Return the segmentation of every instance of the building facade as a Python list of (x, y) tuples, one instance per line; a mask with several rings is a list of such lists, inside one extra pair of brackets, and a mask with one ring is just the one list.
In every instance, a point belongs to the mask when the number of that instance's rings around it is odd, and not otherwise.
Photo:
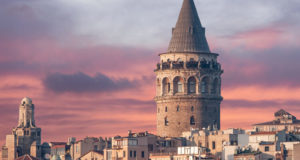
[(41, 128), (36, 127), (35, 123), (34, 114), (34, 104), (33, 104), (31, 99), (26, 97), (27, 98), (23, 98), (19, 107), (19, 117), (18, 126), (12, 130), (12, 134), (6, 136), (6, 142), (5, 146), (1, 147), (5, 150), (2, 150), (2, 159), (5, 160), (13, 160), (17, 158), (27, 154), (36, 158), (41, 159), (42, 148), (41, 143)]
[(184, 138), (176, 137), (160, 137), (147, 132), (132, 133), (130, 130), (127, 137), (126, 135), (125, 137), (117, 136), (112, 138), (112, 143), (111, 147), (108, 147), (104, 149), (104, 159), (107, 160), (113, 160), (117, 159), (121, 160), (148, 160), (151, 154), (160, 155), (165, 155), (176, 154), (177, 152), (177, 148), (183, 146), (185, 142)]
[(70, 145), (69, 145), (65, 142), (50, 142), (49, 145), (51, 149), (51, 160), (53, 156), (59, 156), (61, 160), (71, 160), (70, 151)]
[[(186, 138), (187, 140), (187, 144), (191, 146), (196, 146), (206, 148), (216, 157), (220, 158), (222, 157), (222, 153), (224, 150), (224, 146), (227, 145), (243, 146), (248, 145), (248, 141), (244, 142), (243, 143), (242, 139), (248, 139), (248, 137), (242, 138), (240, 137), (246, 135), (244, 130), (240, 129), (236, 129), (218, 130), (209, 130), (205, 129), (207, 130), (194, 130), (187, 132), (183, 132), (182, 136)], [(241, 144), (238, 143), (240, 142)]]
[(72, 159), (75, 160), (79, 160), (81, 156), (82, 156), (91, 151), (93, 151), (102, 152), (105, 147), (106, 143), (103, 139), (104, 138), (89, 137), (87, 137), (82, 140), (77, 141), (73, 143), (70, 143), (70, 154)]
[(128, 160), (137, 160), (135, 159), (144, 160), (148, 160), (149, 158), (149, 152), (153, 151), (154, 149), (154, 145), (156, 141), (156, 136), (151, 134), (146, 133), (148, 132), (138, 133), (133, 133), (130, 131), (126, 137), (117, 136), (112, 138), (112, 144), (111, 148), (108, 148), (104, 149), (104, 159), (107, 160), (113, 160), (117, 159)]
[(294, 116), (288, 112), (282, 109), (274, 113), (274, 119), (273, 121), (265, 122), (257, 124), (254, 125), (254, 129), (259, 132), (267, 132), (280, 131), (285, 130), (286, 132), (299, 133), (300, 131), (300, 120), (299, 120)]
[(155, 70), (156, 76), (156, 95), (155, 100), (157, 104), (157, 135), (164, 137), (179, 137), (183, 131), (188, 131), (192, 128), (206, 128), (210, 126), (220, 129), (220, 104), (222, 100), (220, 91), (221, 85), (221, 75), (223, 72), (220, 65), (217, 61), (218, 54), (210, 52), (210, 50), (205, 35), (205, 30), (202, 26), (193, 0), (184, 0), (176, 26), (172, 32), (172, 38), (167, 52), (159, 54), (160, 60)]

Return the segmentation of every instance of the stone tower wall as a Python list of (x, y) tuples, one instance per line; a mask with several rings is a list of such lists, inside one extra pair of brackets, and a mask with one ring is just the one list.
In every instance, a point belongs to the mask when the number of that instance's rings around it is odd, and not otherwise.
[[(160, 55), (161, 60), (155, 72), (157, 76), (156, 81), (156, 93), (157, 95), (155, 99), (157, 104), (157, 134), (164, 137), (179, 137), (183, 131), (188, 131), (192, 128), (202, 128), (213, 127), (213, 124), (220, 129), (220, 102), (222, 101), (222, 97), (220, 96), (221, 78), (222, 71), (219, 64), (218, 68), (213, 68), (212, 65), (205, 68), (201, 68), (200, 61), (215, 62), (217, 65), (217, 54), (207, 53), (208, 54), (190, 53), (166, 53)], [(192, 77), (194, 77), (196, 81), (195, 86), (195, 93), (189, 93), (189, 84), (188, 80)], [(176, 84), (175, 80), (177, 76), (182, 78), (182, 92), (180, 93), (176, 92)], [(206, 76), (207, 80), (207, 92), (203, 93), (201, 89), (202, 84), (201, 83)], [(165, 81), (164, 81), (167, 77), (169, 83), (169, 92), (164, 92)], [(189, 61), (194, 61), (199, 64), (193, 68), (188, 67)], [(173, 68), (173, 64), (180, 61), (183, 63), (182, 67), (177, 68)], [(217, 80), (216, 92), (212, 92), (214, 85), (214, 80)], [(168, 61), (171, 66), (168, 68), (163, 68), (163, 62), (165, 65)], [(191, 118), (193, 115), (195, 124), (191, 124)], [(168, 123), (166, 125), (166, 119)]]

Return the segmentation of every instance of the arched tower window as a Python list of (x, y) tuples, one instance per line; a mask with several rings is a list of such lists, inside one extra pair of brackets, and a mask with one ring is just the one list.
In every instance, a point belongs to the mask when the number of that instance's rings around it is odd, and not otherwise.
[(188, 80), (188, 93), (195, 93), (196, 91), (196, 79), (194, 77), (190, 77)]
[(192, 113), (194, 110), (194, 106), (192, 106), (191, 109)]
[(164, 121), (165, 126), (168, 126), (169, 122), (168, 123), (168, 118), (166, 117), (165, 116)]
[(175, 77), (173, 81), (174, 87), (173, 85), (174, 89), (174, 93), (182, 93), (183, 91), (183, 79), (180, 77)]
[(168, 107), (166, 105), (165, 110), (165, 112), (168, 112)]
[(190, 119), (190, 125), (195, 125), (195, 121), (194, 116), (191, 116)]
[(177, 109), (176, 111), (179, 112), (180, 110), (180, 106), (178, 104)]
[(163, 91), (163, 95), (167, 95), (170, 91), (170, 82), (168, 78), (164, 78), (163, 81), (163, 86), (162, 91), (163, 89), (162, 93)]
[(208, 77), (204, 77), (201, 82), (201, 93), (208, 93), (208, 83), (209, 85), (208, 81)]
[(211, 93), (215, 94), (216, 92), (217, 94), (218, 88), (218, 80), (219, 79), (215, 78), (212, 85)]

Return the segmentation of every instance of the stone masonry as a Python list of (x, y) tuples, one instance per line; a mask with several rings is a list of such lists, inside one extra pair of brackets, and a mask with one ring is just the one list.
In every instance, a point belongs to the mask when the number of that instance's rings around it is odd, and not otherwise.
[(156, 76), (156, 95), (155, 100), (157, 104), (157, 135), (165, 137), (179, 137), (183, 131), (190, 131), (191, 128), (201, 128), (214, 127), (218, 129), (220, 128), (220, 104), (222, 100), (220, 91), (221, 85), (221, 75), (223, 72), (220, 65), (217, 61), (218, 54), (214, 53), (211, 53), (205, 36), (205, 30), (202, 26), (193, 0), (184, 0), (176, 26), (172, 31), (172, 38), (167, 52), (159, 54), (160, 60), (155, 70)]

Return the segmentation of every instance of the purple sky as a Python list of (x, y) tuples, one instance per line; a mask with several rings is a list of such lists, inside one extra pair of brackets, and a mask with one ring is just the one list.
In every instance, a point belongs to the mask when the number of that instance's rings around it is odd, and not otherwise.
[[(155, 133), (155, 104), (153, 100), (155, 93), (155, 75), (153, 71), (158, 60), (158, 53), (166, 51), (171, 35), (171, 28), (175, 26), (182, 0), (149, 1), (143, 0), (74, 0), (70, 1), (56, 0), (47, 1), (29, 0), (0, 0), (0, 134), (0, 144), (4, 144), (5, 137), (17, 123), (18, 105), (23, 97), (28, 96), (32, 98), (36, 108), (37, 125), (42, 128), (44, 141), (62, 141), (73, 135), (79, 138), (87, 136), (113, 136), (119, 134), (123, 135), (130, 129), (137, 131), (147, 130)], [(251, 124), (272, 119), (274, 111), (283, 108), (300, 118), (300, 65), (299, 61), (300, 57), (300, 31), (300, 2), (296, 0), (259, 0), (245, 1), (195, 0), (198, 11), (202, 24), (206, 28), (207, 38), (212, 51), (220, 54), (219, 59), (225, 71), (222, 78), (222, 94), (224, 98), (222, 105), (221, 121), (223, 129), (230, 127), (239, 127), (250, 128)]]

